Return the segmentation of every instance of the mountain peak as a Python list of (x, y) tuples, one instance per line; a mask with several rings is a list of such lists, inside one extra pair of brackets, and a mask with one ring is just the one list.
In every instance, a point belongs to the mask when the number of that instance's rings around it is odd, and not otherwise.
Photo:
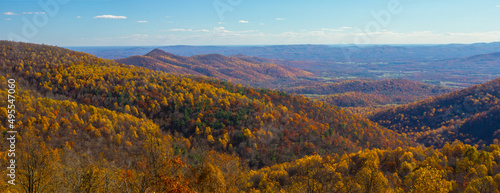
[(190, 59), (189, 58), (173, 54), (165, 51), (158, 48), (154, 49), (145, 55), (143, 55), (149, 57), (154, 58), (160, 60), (164, 62), (172, 62), (171, 59), (174, 59), (178, 61), (185, 61), (185, 62)]
[(173, 55), (170, 53), (165, 51), (158, 48), (156, 48), (146, 54), (146, 56), (159, 55), (157, 54), (162, 55)]

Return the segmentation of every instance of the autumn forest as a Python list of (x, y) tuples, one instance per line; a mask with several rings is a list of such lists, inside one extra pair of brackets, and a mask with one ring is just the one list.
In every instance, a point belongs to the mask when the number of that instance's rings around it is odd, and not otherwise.
[[(397, 78), (378, 80), (365, 79), (326, 81), (316, 72), (274, 60), (250, 57), (210, 54), (187, 57), (173, 54), (157, 49), (145, 54), (114, 60), (100, 58), (90, 54), (53, 46), (0, 40), (0, 131), (3, 139), (0, 145), (0, 188), (1, 192), (217, 192), (463, 192), (500, 192), (500, 104), (500, 78), (467, 88), (452, 88)], [(15, 156), (11, 152), (13, 142), (8, 141), (15, 129)], [(7, 168), (13, 165), (11, 160), (15, 160), (15, 178)]]

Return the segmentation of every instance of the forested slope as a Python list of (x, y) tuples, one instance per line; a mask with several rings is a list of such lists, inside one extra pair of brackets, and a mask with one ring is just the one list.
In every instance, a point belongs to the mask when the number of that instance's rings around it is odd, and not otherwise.
[[(1, 170), (0, 189), (13, 192), (308, 192), (497, 192), (500, 184), (500, 148), (494, 144), (478, 150), (474, 147), (457, 142), (438, 149), (422, 147), (405, 137), (360, 117), (333, 106), (309, 100), (304, 97), (265, 89), (256, 89), (208, 78), (174, 75), (121, 64), (89, 55), (50, 46), (0, 41), (0, 69), (0, 97), (6, 99), (9, 94), (7, 80), (16, 79), (16, 109), (14, 125), (17, 132), (16, 153), (16, 187), (8, 184), (7, 170)], [(1, 133), (3, 138), (7, 138), (8, 105), (10, 101), (0, 100)], [(8, 153), (9, 143), (6, 139), (0, 146), (1, 165), (5, 168), (10, 164)], [(497, 109), (493, 108), (483, 114), (491, 119), (481, 122), (486, 125), (495, 123)]]
[(434, 145), (441, 146), (446, 142), (453, 142), (456, 138), (470, 144), (488, 144), (493, 142), (497, 137), (497, 131), (500, 127), (498, 119), (498, 114), (500, 91), (500, 78), (489, 82), (451, 93), (428, 99), (410, 104), (400, 106), (380, 112), (372, 116), (370, 119), (398, 132), (407, 134), (415, 137), (418, 141), (428, 145)]
[[(167, 188), (193, 190), (203, 190), (204, 184), (209, 182), (203, 181), (203, 173), (221, 159), (240, 160), (234, 163), (239, 167), (258, 168), (295, 160), (306, 155), (355, 152), (365, 148), (392, 148), (416, 144), (404, 137), (377, 125), (366, 119), (327, 104), (311, 101), (303, 97), (265, 89), (255, 89), (219, 80), (199, 77), (174, 75), (121, 64), (86, 54), (50, 46), (2, 41), (0, 45), (0, 54), (2, 89), (2, 97), (6, 99), (6, 79), (16, 79), (18, 89), (16, 123), (19, 134), (19, 147), (25, 160), (40, 159), (41, 165), (34, 166), (38, 172), (22, 175), (17, 180), (22, 181), (34, 177), (43, 178), (44, 184), (52, 184), (42, 191), (61, 189), (74, 191), (84, 187), (89, 191), (102, 188), (103, 184), (75, 180), (66, 185), (54, 182), (72, 179), (44, 179), (55, 176), (80, 178), (86, 176), (87, 180), (111, 180), (114, 188), (125, 190), (141, 189), (163, 191)], [(7, 120), (6, 101), (2, 101), (0, 120)], [(6, 137), (6, 127), (1, 126), (3, 137)], [(59, 172), (67, 172), (77, 176), (65, 175)], [(205, 160), (215, 155), (211, 163)], [(5, 151), (7, 146), (3, 143), (1, 149)], [(3, 158), (7, 159), (4, 151)]]

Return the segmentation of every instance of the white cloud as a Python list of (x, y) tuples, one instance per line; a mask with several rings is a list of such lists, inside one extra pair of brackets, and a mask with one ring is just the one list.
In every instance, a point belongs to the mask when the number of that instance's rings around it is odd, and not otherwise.
[(320, 30), (325, 31), (339, 32), (352, 29), (352, 27), (341, 27), (337, 29), (323, 28)]
[(128, 18), (126, 16), (122, 16), (108, 15), (98, 15), (100, 16), (95, 16), (94, 19), (101, 19), (99, 18), (106, 19), (124, 19)]
[(205, 29), (197, 30), (189, 29), (177, 28), (173, 28), (175, 29), (162, 30), (160, 31), (176, 32), (210, 32), (210, 30)]
[(249, 23), (249, 21), (243, 20), (239, 20), (238, 23)]
[(147, 34), (133, 34), (133, 35), (122, 37), (119, 38), (126, 39), (130, 39), (145, 38), (150, 36)]
[(231, 33), (231, 31), (225, 29), (225, 27), (215, 27), (213, 30), (213, 32), (218, 34), (223, 33)]
[(284, 18), (274, 18), (279, 21), (286, 20)]
[(2, 14), (7, 15), (20, 15), (13, 12), (5, 12)]
[(147, 23), (149, 21), (137, 21), (137, 23)]
[(255, 30), (237, 31), (232, 31), (228, 30), (224, 27), (216, 27), (211, 31), (210, 36), (221, 37), (242, 37), (247, 36), (243, 34), (251, 34), (259, 31)]
[(500, 8), (500, 5), (496, 5), (497, 8)]
[(26, 14), (30, 15), (35, 14), (47, 14), (44, 12), (22, 12), (22, 14)]
[(12, 19), (10, 18), (6, 18), (7, 19), (4, 19), (8, 21)]
[(225, 30), (225, 27), (215, 27), (214, 30), (217, 31), (221, 31)]
[(461, 43), (493, 42), (500, 40), (500, 31), (481, 32), (471, 33), (457, 33), (453, 32), (441, 33), (435, 33), (431, 31), (417, 31), (404, 33), (400, 32), (390, 31), (382, 31), (371, 33), (364, 33), (360, 31), (350, 33), (348, 37), (346, 37), (344, 42), (354, 43), (359, 42), (369, 44), (438, 44)]
[[(271, 33), (252, 32), (250, 33), (238, 33), (234, 36), (225, 36), (226, 39), (218, 39), (227, 44), (297, 44), (376, 44), (437, 44), (460, 43), (492, 42), (500, 40), (500, 31), (481, 32), (473, 33), (437, 33), (429, 31), (400, 32), (390, 31), (381, 31), (369, 34), (363, 33), (362, 31), (352, 30), (340, 32), (334, 31), (315, 31), (293, 32), (286, 32), (277, 34)], [(217, 42), (213, 42), (210, 44), (217, 44)]]
[(80, 16), (76, 16), (76, 18), (80, 19), (82, 17)]
[(190, 29), (184, 29), (180, 28), (176, 28), (174, 29), (170, 29), (165, 31), (178, 32), (193, 31)]
[(342, 30), (336, 29), (322, 28), (320, 29), (323, 31), (332, 31), (337, 32)]

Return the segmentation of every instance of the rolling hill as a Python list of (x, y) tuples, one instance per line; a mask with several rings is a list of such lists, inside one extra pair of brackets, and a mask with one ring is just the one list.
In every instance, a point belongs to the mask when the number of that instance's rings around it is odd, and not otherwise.
[(424, 99), (432, 96), (436, 96), (453, 91), (454, 89), (444, 87), (428, 85), (423, 83), (401, 79), (386, 79), (384, 80), (352, 80), (333, 83), (320, 83), (309, 85), (285, 88), (284, 90), (291, 93), (312, 95), (312, 98), (338, 106), (343, 107), (366, 107), (381, 106), (389, 104), (404, 104)]
[[(122, 64), (83, 53), (51, 46), (0, 41), (1, 80), (15, 78), (21, 93), (31, 93), (32, 98), (24, 97), (27, 101), (19, 101), (18, 121), (20, 133), (26, 132), (30, 127), (38, 143), (43, 143), (53, 150), (69, 148), (68, 151), (78, 155), (84, 153), (111, 161), (119, 159), (101, 152), (111, 153), (129, 148), (133, 149), (146, 145), (148, 129), (154, 130), (154, 137), (172, 145), (170, 153), (193, 158), (201, 156), (212, 150), (236, 155), (249, 167), (257, 168), (292, 160), (311, 154), (344, 153), (357, 151), (366, 148), (391, 148), (417, 145), (401, 135), (381, 127), (366, 119), (330, 105), (309, 100), (304, 97), (265, 89), (256, 89), (218, 80), (192, 76), (180, 76)], [(118, 144), (110, 146), (94, 146), (92, 141)], [(214, 62), (214, 56), (199, 56), (195, 60), (206, 61), (206, 57)], [(3, 100), (0, 112), (7, 112)], [(116, 167), (124, 167), (123, 162), (116, 162)], [(0, 119), (6, 119), (7, 114), (1, 113)], [(133, 151), (128, 156), (136, 156)], [(1, 127), (4, 134), (7, 128)], [(134, 122), (119, 121), (126, 119)], [(137, 121), (146, 123), (138, 125)], [(65, 105), (56, 108), (60, 103)]]
[(394, 103), (399, 102), (405, 99), (400, 99), (397, 101), (397, 97), (391, 97), (379, 94), (369, 94), (361, 92), (345, 92), (347, 93), (333, 94), (310, 97), (316, 100), (322, 101), (336, 106), (343, 107), (370, 107), (381, 106)]
[[(320, 83), (319, 79), (313, 78), (313, 74), (305, 71), (275, 63), (281, 63), (287, 65), (293, 65), (293, 61), (288, 61), (241, 55), (225, 56), (218, 54), (199, 55), (188, 57), (179, 56), (156, 49), (143, 56), (134, 56), (122, 59), (114, 60), (120, 63), (142, 67), (154, 70), (158, 70), (170, 73), (212, 77), (237, 83), (249, 84), (255, 86), (263, 86), (269, 88), (278, 88), (285, 91), (298, 94), (330, 95), (354, 92), (359, 92), (364, 93), (365, 100), (360, 96), (356, 96), (357, 100), (345, 103), (347, 97), (333, 96), (327, 96), (314, 98), (319, 100), (343, 107), (355, 107), (378, 106), (389, 104), (403, 104), (452, 91), (445, 87), (432, 86), (412, 81), (400, 79), (382, 80), (377, 81), (363, 80), (346, 81), (337, 83)], [(380, 98), (375, 101), (367, 102), (371, 98)], [(306, 84), (306, 86), (293, 86), (297, 84)], [(298, 79), (303, 79), (300, 83)]]
[(458, 139), (470, 144), (489, 144), (498, 138), (500, 123), (498, 120), (498, 105), (500, 94), (500, 78), (495, 80), (458, 91), (427, 99), (422, 101), (400, 106), (380, 112), (370, 117), (370, 119), (388, 128), (401, 133), (405, 133), (414, 137), (420, 142), (426, 145), (432, 145), (441, 146), (448, 142), (450, 143)]
[(448, 92), (453, 90), (445, 87), (443, 87), (428, 85), (423, 83), (401, 79), (386, 79), (384, 80), (379, 80), (375, 81), (371, 80), (353, 80), (334, 83), (326, 83), (315, 85), (310, 85), (294, 87), (287, 89), (288, 92), (300, 94), (336, 94), (350, 92), (377, 93), (382, 94), (402, 94), (421, 95), (440, 94)]
[(486, 63), (492, 62), (499, 63), (500, 61), (500, 52), (494, 52), (496, 53), (482, 54), (476, 55), (468, 57), (467, 56), (464, 60), (468, 62), (488, 62)]
[[(424, 148), (405, 136), (380, 126), (373, 122), (333, 106), (284, 92), (247, 87), (211, 78), (178, 75), (122, 64), (83, 53), (45, 45), (0, 41), (0, 98), (15, 100), (0, 100), (0, 132), (3, 138), (13, 137), (7, 131), (16, 130), (15, 157), (15, 186), (9, 184), (11, 170), (0, 170), (0, 189), (7, 192), (103, 192), (374, 192), (417, 192), (423, 190), (431, 192), (496, 192), (499, 187), (497, 182), (500, 178), (500, 147), (494, 143), (480, 150), (457, 141), (439, 148)], [(493, 94), (484, 92), (496, 89), (497, 84), (478, 86), (478, 101), (470, 100), (482, 112), (471, 115), (467, 126), (494, 127), (498, 118), (498, 108), (483, 108), (483, 103), (494, 104)], [(0, 166), (6, 168), (12, 165), (9, 149), (13, 147), (7, 140), (0, 144)], [(460, 90), (456, 95), (473, 96)], [(14, 103), (16, 112), (8, 106)], [(453, 97), (454, 93), (443, 96)]]
[(270, 63), (256, 61), (249, 59), (244, 59), (216, 54), (198, 55), (190, 57), (185, 57), (172, 54), (159, 49), (155, 49), (143, 56), (133, 56), (122, 59), (115, 60), (120, 63), (143, 67), (150, 69), (179, 74), (202, 75), (238, 83), (254, 85), (258, 85), (264, 83), (292, 80), (296, 80), (299, 78), (310, 78), (314, 74), (302, 70), (286, 66)]
[(500, 66), (499, 68), (500, 60), (500, 52), (494, 52), (496, 53), (480, 54), (462, 58), (436, 61), (431, 63), (434, 66), (433, 69), (445, 71), (445, 70), (453, 68), (459, 69), (465, 71), (472, 71), (486, 73), (489, 71), (493, 71), (496, 72), (500, 71)]

